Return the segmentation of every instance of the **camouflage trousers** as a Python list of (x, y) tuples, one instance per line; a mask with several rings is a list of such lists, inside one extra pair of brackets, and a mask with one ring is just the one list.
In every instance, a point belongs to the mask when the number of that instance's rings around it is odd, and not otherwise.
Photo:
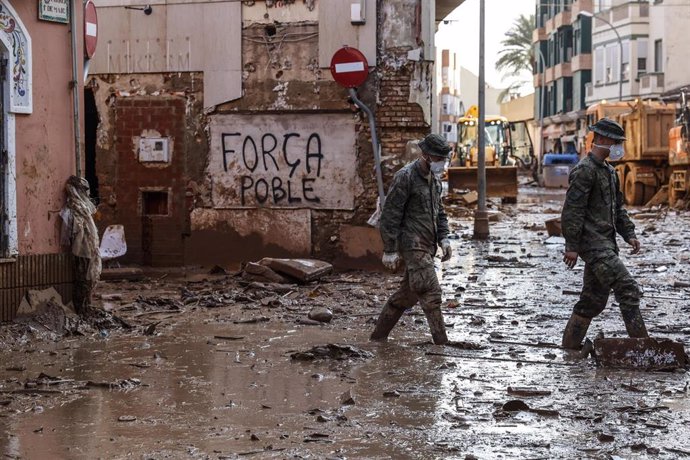
[(414, 306), (418, 301), (424, 311), (431, 311), (436, 309), (440, 309), (442, 301), (442, 292), (434, 267), (433, 256), (429, 253), (425, 251), (406, 251), (401, 254), (405, 264), (405, 270), (403, 279), (399, 288), (390, 298), (387, 303), (396, 309), (403, 310)]
[(639, 315), (639, 306), (642, 293), (638, 285), (622, 262), (615, 250), (585, 252), (581, 256), (585, 263), (583, 286), (579, 301), (575, 305), (573, 313), (586, 318), (593, 318), (597, 316), (605, 309), (611, 289), (613, 290), (615, 298), (619, 304), (623, 318), (626, 323)]

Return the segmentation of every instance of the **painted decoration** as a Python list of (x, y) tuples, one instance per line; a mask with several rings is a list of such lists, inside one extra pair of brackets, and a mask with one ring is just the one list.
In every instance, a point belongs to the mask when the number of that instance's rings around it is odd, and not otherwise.
[(11, 81), (10, 92), (10, 111), (16, 113), (32, 113), (31, 66), (31, 40), (23, 24), (14, 10), (6, 1), (2, 0), (0, 4), (0, 40), (7, 50), (8, 70)]

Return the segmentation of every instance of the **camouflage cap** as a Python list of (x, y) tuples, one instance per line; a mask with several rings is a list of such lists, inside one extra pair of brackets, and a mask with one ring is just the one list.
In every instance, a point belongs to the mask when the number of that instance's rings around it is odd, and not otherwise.
[(593, 125), (589, 126), (589, 130), (595, 133), (600, 135), (617, 141), (621, 141), (625, 140), (625, 132), (621, 125), (614, 121), (608, 118), (602, 118)]
[(423, 153), (434, 156), (448, 158), (451, 148), (444, 138), (444, 137), (438, 134), (428, 134), (418, 145)]

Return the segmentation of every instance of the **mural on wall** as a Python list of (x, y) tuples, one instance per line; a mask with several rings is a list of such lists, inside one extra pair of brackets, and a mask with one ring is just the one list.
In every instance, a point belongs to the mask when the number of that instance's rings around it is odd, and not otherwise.
[(279, 207), (333, 209), (353, 209), (358, 181), (356, 170), (355, 133), (355, 122), (350, 114), (315, 114), (293, 115), (277, 114), (273, 115), (219, 115), (213, 117), (210, 124), (211, 142), (211, 156), (207, 170), (212, 182), (212, 200), (214, 208)]
[(17, 113), (32, 113), (31, 82), (31, 42), (24, 26), (12, 7), (4, 0), (0, 4), (0, 39), (8, 51), (8, 67), (11, 79), (10, 94), (10, 111)]

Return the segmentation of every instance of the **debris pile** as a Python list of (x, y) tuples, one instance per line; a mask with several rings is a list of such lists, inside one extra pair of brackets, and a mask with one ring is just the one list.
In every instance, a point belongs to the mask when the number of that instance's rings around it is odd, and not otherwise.
[(329, 263), (323, 261), (311, 259), (287, 259), (265, 258), (256, 263), (251, 262), (244, 265), (242, 274), (242, 278), (249, 281), (276, 283), (283, 284), (302, 283), (306, 283), (319, 280), (322, 277), (332, 272), (333, 266)]

